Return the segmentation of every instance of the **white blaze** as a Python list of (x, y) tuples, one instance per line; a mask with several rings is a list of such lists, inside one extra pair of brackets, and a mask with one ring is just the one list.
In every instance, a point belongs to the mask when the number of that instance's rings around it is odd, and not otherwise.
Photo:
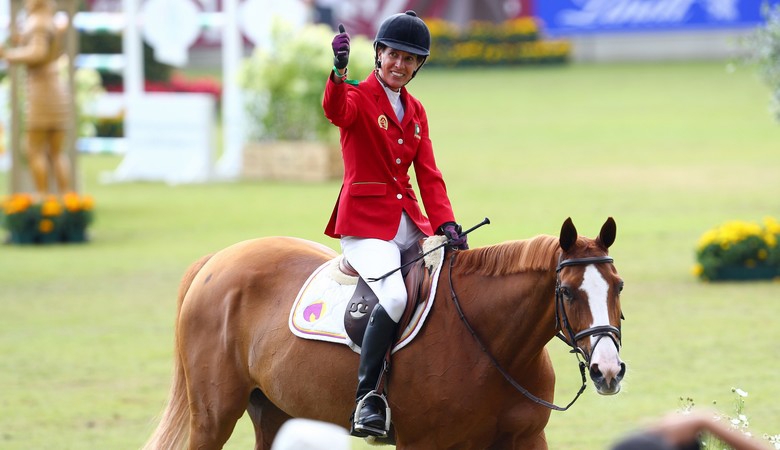
[(588, 295), (591, 314), (594, 321), (589, 325), (592, 326), (610, 325), (609, 321), (607, 297), (609, 287), (606, 281), (598, 270), (594, 265), (588, 265), (585, 270), (582, 284), (579, 289), (583, 291)]
[[(590, 326), (610, 325), (609, 319), (608, 298), (609, 285), (594, 265), (588, 265), (584, 271), (583, 280), (580, 290), (584, 291), (588, 296), (591, 313), (593, 320)], [(605, 336), (600, 344), (596, 345), (599, 336), (591, 336), (590, 340), (592, 352), (590, 364), (597, 365), (602, 373), (608, 380), (616, 376), (621, 370), (620, 364), (619, 351), (613, 341)]]

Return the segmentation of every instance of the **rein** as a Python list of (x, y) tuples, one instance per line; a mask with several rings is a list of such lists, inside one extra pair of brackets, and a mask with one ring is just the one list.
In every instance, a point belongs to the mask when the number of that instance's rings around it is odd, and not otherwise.
[[(558, 327), (559, 307), (569, 335), (573, 337), (571, 342), (559, 331), (556, 335), (572, 348), (571, 352), (577, 354), (582, 384), (574, 398), (563, 408), (536, 396), (519, 384), (500, 364), (487, 348), (465, 316), (454, 288), (452, 271), (457, 253), (453, 251), (449, 266), (449, 286), (452, 299), (460, 318), (481, 349), (488, 357), (493, 365), (509, 384), (531, 401), (552, 410), (561, 411), (566, 411), (573, 405), (585, 390), (587, 386), (587, 381), (585, 373), (586, 365), (590, 358), (577, 344), (577, 340), (590, 336), (599, 336), (599, 340), (594, 344), (594, 348), (605, 334), (615, 341), (611, 333), (615, 333), (620, 340), (620, 330), (610, 325), (591, 327), (575, 335), (571, 329), (562, 303), (563, 297), (560, 287), (559, 273), (562, 268), (568, 266), (610, 262), (614, 260), (610, 257), (594, 257), (570, 259), (559, 262), (556, 271), (556, 309), (555, 313), (556, 319), (556, 328)], [(578, 359), (581, 354), (586, 361)]]

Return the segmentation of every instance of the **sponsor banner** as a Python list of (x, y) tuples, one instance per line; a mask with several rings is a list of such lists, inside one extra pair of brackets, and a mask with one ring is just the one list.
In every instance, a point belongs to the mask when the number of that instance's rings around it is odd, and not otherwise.
[[(767, 0), (537, 0), (534, 8), (537, 16), (544, 22), (543, 28), (545, 33), (553, 36), (608, 32), (667, 31), (676, 31), (702, 29), (730, 29), (750, 27), (763, 23), (762, 6)], [(770, 3), (775, 4), (780, 0), (771, 0)]]

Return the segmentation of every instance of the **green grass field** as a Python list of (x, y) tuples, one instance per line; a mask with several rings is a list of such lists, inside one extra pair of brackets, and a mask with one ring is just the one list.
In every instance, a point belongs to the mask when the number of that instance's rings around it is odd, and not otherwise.
[[(541, 234), (557, 234), (563, 220), (571, 215), (581, 234), (594, 236), (607, 216), (616, 218), (619, 236), (611, 251), (625, 284), (623, 303), (625, 314), (623, 356), (629, 367), (621, 394), (600, 398), (591, 387), (568, 412), (553, 412), (547, 431), (551, 449), (604, 450), (617, 436), (680, 406), (680, 397), (691, 397), (698, 407), (733, 413), (731, 387), (747, 390), (746, 409), (754, 435), (780, 433), (780, 326), (780, 283), (701, 283), (691, 275), (697, 239), (709, 228), (732, 219), (759, 221), (765, 216), (780, 217), (780, 129), (767, 112), (768, 92), (749, 67), (728, 72), (726, 62), (702, 63), (580, 65), (526, 69), (423, 71), (410, 88), (427, 106), (437, 153), (459, 221), (468, 227), (487, 216), (493, 223), (469, 236), (472, 247)], [(81, 160), (83, 191), (96, 197), (96, 217), (90, 244), (46, 247), (0, 247), (0, 449), (130, 449), (140, 447), (151, 432), (167, 395), (170, 376), (176, 291), (180, 277), (193, 259), (241, 240), (268, 235), (294, 235), (339, 247), (322, 233), (339, 188), (339, 181), (314, 184), (255, 182), (175, 186), (156, 184), (100, 184), (99, 174), (117, 167), (118, 157), (85, 155)], [(575, 359), (558, 340), (550, 344), (558, 378), (556, 401), (566, 404), (580, 386)], [(243, 418), (226, 449), (250, 448), (253, 443), (250, 422)], [(8, 186), (7, 175), (0, 175), (0, 185)]]

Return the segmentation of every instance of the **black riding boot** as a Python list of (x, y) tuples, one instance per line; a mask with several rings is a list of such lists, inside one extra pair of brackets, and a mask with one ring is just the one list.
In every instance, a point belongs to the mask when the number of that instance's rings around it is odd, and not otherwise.
[[(397, 325), (381, 305), (377, 305), (373, 310), (363, 338), (358, 375), (358, 386), (356, 394), (356, 402), (358, 402), (368, 394), (376, 389), (383, 369), (384, 357), (395, 337)], [(361, 437), (370, 436), (386, 436), (386, 415), (384, 401), (377, 396), (370, 396), (364, 400), (360, 410), (353, 413), (351, 434)]]

